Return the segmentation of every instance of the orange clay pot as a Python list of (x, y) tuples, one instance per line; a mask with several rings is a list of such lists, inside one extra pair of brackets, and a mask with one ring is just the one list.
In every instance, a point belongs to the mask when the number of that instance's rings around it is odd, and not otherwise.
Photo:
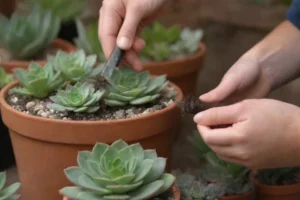
[(282, 185), (278, 186), (264, 185), (255, 180), (255, 182), (254, 180), (257, 197), (258, 200), (299, 200), (300, 198), (300, 183), (289, 185)]
[(252, 191), (254, 190), (250, 191), (244, 194), (231, 196), (225, 196), (218, 198), (221, 200), (253, 200), (254, 196), (254, 191)]
[(197, 81), (198, 76), (203, 67), (203, 63), (206, 51), (205, 44), (201, 43), (198, 51), (196, 54), (183, 58), (175, 60), (166, 61), (160, 62), (154, 62), (144, 63), (144, 70), (149, 72), (154, 75), (160, 75), (167, 74), (167, 79), (171, 81), (180, 87), (184, 95), (190, 94), (194, 94), (196, 89)]
[[(173, 188), (172, 189), (174, 200), (180, 200), (180, 193), (179, 188), (175, 185), (171, 187)], [(63, 200), (72, 200), (67, 197), (63, 197)]]
[[(162, 110), (150, 114), (135, 118), (107, 121), (77, 121), (49, 119), (30, 115), (17, 111), (7, 104), (5, 99), (9, 90), (19, 84), (15, 82), (2, 89), (0, 98), (2, 117), (5, 124), (9, 129), (17, 164), (18, 172), (22, 186), (22, 200), (55, 200), (61, 198), (58, 191), (70, 183), (64, 175), (64, 169), (71, 166), (77, 166), (77, 157), (78, 151), (88, 150), (91, 151), (96, 142), (100, 142), (110, 144), (117, 140), (122, 139), (130, 144), (138, 142), (146, 149), (156, 149), (159, 156), (168, 158), (168, 170), (170, 166), (173, 142), (178, 122), (181, 118), (181, 114), (180, 110), (175, 103)], [(181, 90), (173, 84), (171, 84), (178, 92), (177, 100), (182, 100), (183, 96)]]
[[(25, 69), (30, 65), (31, 61), (9, 61), (1, 63), (0, 64), (4, 69), (7, 73), (12, 73), (12, 70), (16, 68), (23, 68)], [(62, 50), (69, 53), (75, 51), (76, 49), (76, 47), (70, 43), (64, 40), (60, 39), (57, 39), (53, 40), (51, 45), (58, 49)], [(43, 65), (47, 62), (45, 61), (41, 60), (39, 61), (35, 61), (42, 65)]]

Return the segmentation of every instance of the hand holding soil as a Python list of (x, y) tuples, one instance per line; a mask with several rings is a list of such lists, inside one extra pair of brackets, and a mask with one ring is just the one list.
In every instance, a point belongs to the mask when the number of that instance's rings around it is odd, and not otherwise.
[[(253, 169), (267, 168), (271, 166), (274, 167), (290, 167), (299, 165), (299, 145), (300, 147), (299, 122), (300, 110), (296, 106), (275, 100), (263, 99), (259, 100), (246, 100), (236, 104), (222, 107), (212, 108), (197, 114), (194, 119), (197, 124), (199, 132), (204, 140), (210, 147), (214, 151), (224, 160), (243, 165)], [(221, 125), (231, 124), (231, 126), (224, 128), (212, 129), (210, 126)]]

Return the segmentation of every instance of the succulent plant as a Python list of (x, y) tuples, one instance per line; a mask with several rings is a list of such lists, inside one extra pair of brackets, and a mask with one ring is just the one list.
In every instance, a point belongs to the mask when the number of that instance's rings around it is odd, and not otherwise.
[(86, 30), (83, 24), (80, 20), (77, 20), (76, 23), (78, 33), (79, 37), (74, 40), (76, 46), (84, 50), (88, 55), (95, 54), (97, 55), (97, 60), (100, 62), (105, 62), (106, 60), (101, 44), (98, 37), (98, 23), (96, 22), (90, 23)]
[(14, 193), (19, 189), (20, 185), (20, 183), (15, 183), (11, 185), (6, 188), (4, 188), (6, 181), (6, 172), (1, 172), (0, 175), (0, 200), (16, 200), (20, 198), (20, 195)]
[(30, 96), (38, 98), (44, 98), (46, 97), (57, 89), (64, 85), (64, 81), (61, 76), (61, 72), (55, 72), (55, 71), (51, 63), (47, 63), (44, 67), (40, 65), (37, 63), (31, 63), (28, 69), (29, 70), (21, 69), (16, 69), (15, 71), (15, 75), (20, 83), (21, 87), (17, 87), (13, 89), (14, 93), (26, 96)]
[(143, 150), (142, 146), (138, 143), (129, 145), (122, 140), (118, 140), (110, 146), (102, 143), (97, 143), (93, 148), (92, 152), (86, 151), (79, 152), (77, 160), (79, 167), (72, 167), (65, 169), (65, 173), (68, 179), (76, 186), (66, 187), (60, 190), (60, 193), (74, 200), (78, 199), (83, 200), (113, 200), (117, 199), (122, 200), (142, 200), (151, 198), (159, 195), (167, 191), (175, 181), (175, 177), (170, 174), (164, 173), (166, 162), (165, 158), (158, 157), (155, 150)]
[(202, 29), (192, 30), (188, 28), (186, 28), (182, 30), (181, 35), (181, 39), (177, 42), (171, 46), (172, 53), (179, 55), (181, 54), (188, 55), (196, 52), (199, 48), (200, 41), (202, 40), (204, 34)]
[(1, 67), (0, 68), (0, 89), (1, 89), (11, 82), (13, 81), (13, 76), (10, 74), (6, 73), (4, 69)]
[(60, 20), (49, 11), (44, 11), (38, 7), (36, 5), (30, 12), (28, 16), (24, 16), (16, 13), (9, 19), (2, 15), (0, 15), (0, 46), (4, 47), (11, 54), (13, 59), (20, 60), (29, 60), (35, 58), (39, 53), (43, 52), (48, 45), (56, 38), (59, 30), (60, 24)]
[(158, 93), (166, 87), (168, 83), (166, 80), (166, 76), (150, 77), (149, 72), (143, 72), (139, 73), (127, 67), (122, 68), (118, 68), (114, 71), (110, 80), (110, 85), (108, 88), (107, 94), (104, 99), (106, 104), (110, 106), (123, 106), (128, 104), (135, 105), (139, 105), (144, 104), (155, 101), (160, 95)]
[(86, 56), (85, 52), (81, 49), (80, 50), (70, 53), (66, 53), (62, 51), (60, 51), (54, 56), (50, 56), (48, 57), (48, 61), (53, 65), (56, 71), (61, 71), (62, 75), (63, 78), (71, 84), (87, 80), (87, 79), (96, 77), (100, 72), (102, 68), (99, 66), (95, 66), (97, 57), (98, 56), (94, 55)]
[[(225, 193), (229, 195), (233, 195), (246, 193), (250, 191), (253, 187), (253, 186), (249, 179), (250, 169), (233, 163), (227, 162), (219, 158), (205, 143), (202, 139), (199, 133), (195, 133), (193, 136), (188, 138), (191, 143), (196, 147), (196, 151), (200, 151), (198, 153), (201, 159), (205, 159), (207, 161), (207, 165), (200, 170), (203, 177), (204, 178), (209, 181), (222, 184), (226, 186), (226, 190)], [(202, 141), (198, 142), (195, 141)]]
[(262, 184), (271, 185), (284, 185), (289, 184), (300, 183), (300, 168), (298, 167), (294, 167), (292, 168), (282, 168), (264, 169), (258, 170), (257, 173), (256, 177)]
[(44, 10), (49, 10), (55, 15), (59, 17), (62, 21), (67, 22), (68, 22), (80, 15), (85, 5), (86, 1), (84, 0), (36, 0), (27, 0), (29, 3), (29, 5), (38, 5)]
[(82, 112), (93, 113), (99, 110), (99, 102), (103, 95), (104, 95), (104, 91), (100, 91), (100, 90), (97, 91), (87, 83), (83, 83), (79, 82), (74, 85), (75, 86), (70, 85), (66, 85), (68, 86), (63, 90), (60, 88), (55, 96), (51, 96), (50, 98), (54, 103), (48, 105), (48, 108), (59, 111), (65, 111)]

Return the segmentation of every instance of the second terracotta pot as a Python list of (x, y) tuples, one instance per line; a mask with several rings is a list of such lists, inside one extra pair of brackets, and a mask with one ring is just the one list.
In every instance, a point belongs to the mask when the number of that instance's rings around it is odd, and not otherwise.
[[(21, 68), (25, 69), (28, 68), (28, 67), (32, 61), (8, 61), (0, 64), (4, 69), (7, 73), (11, 73), (15, 68)], [(75, 51), (77, 48), (72, 44), (67, 41), (60, 39), (56, 39), (52, 41), (51, 46), (52, 46), (60, 50), (64, 51), (68, 53)], [(34, 61), (42, 65), (43, 65), (47, 62), (46, 61), (40, 60), (36, 61)]]
[(258, 200), (300, 200), (300, 183), (289, 185), (274, 186), (268, 185), (264, 185), (260, 183), (257, 181), (255, 181), (255, 185), (257, 197)]
[[(176, 186), (172, 186), (172, 188), (173, 198), (171, 199), (176, 200), (180, 200), (180, 192), (178, 187)], [(67, 197), (63, 197), (63, 200), (72, 200)]]
[(154, 75), (160, 75), (167, 74), (167, 79), (171, 81), (180, 87), (184, 95), (190, 94), (194, 94), (196, 89), (198, 76), (203, 67), (203, 63), (206, 51), (206, 47), (202, 42), (199, 47), (199, 51), (195, 54), (181, 59), (159, 62), (150, 62), (144, 64), (144, 70), (148, 71)]
[(219, 199), (222, 200), (253, 200), (254, 196), (254, 191), (250, 191), (244, 194), (238, 195), (228, 196), (224, 196)]
[[(164, 109), (144, 116), (128, 119), (105, 121), (73, 121), (49, 119), (30, 115), (17, 111), (7, 104), (6, 97), (9, 90), (17, 85), (17, 83), (12, 83), (4, 88), (1, 92), (0, 98), (3, 121), (9, 129), (18, 168), (18, 172), (22, 186), (22, 200), (55, 200), (61, 198), (57, 191), (70, 184), (64, 174), (64, 169), (70, 166), (77, 165), (77, 157), (78, 151), (91, 150), (96, 142), (100, 142), (110, 144), (117, 140), (122, 139), (129, 143), (133, 143), (140, 142), (144, 149), (157, 149), (159, 156), (168, 158), (168, 163), (171, 162), (172, 147), (177, 125), (180, 121), (181, 117), (180, 109), (174, 104), (171, 105)], [(181, 91), (176, 85), (170, 84), (175, 87), (178, 93), (177, 100), (182, 100), (183, 96)]]

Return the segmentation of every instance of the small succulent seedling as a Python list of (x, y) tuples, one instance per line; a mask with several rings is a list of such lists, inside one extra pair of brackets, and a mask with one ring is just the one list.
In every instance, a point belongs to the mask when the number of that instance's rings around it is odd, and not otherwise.
[(99, 110), (99, 102), (103, 95), (104, 95), (104, 91), (95, 91), (95, 89), (88, 84), (87, 83), (83, 83), (78, 82), (74, 86), (70, 85), (66, 85), (68, 86), (63, 90), (58, 90), (57, 94), (49, 98), (55, 103), (48, 105), (48, 108), (58, 111), (63, 111), (82, 112), (93, 113)]
[(54, 68), (53, 68), (52, 64), (48, 63), (43, 67), (37, 63), (33, 63), (29, 66), (28, 70), (22, 69), (16, 69), (15, 71), (15, 75), (21, 86), (13, 89), (14, 93), (26, 96), (30, 96), (38, 98), (44, 98), (46, 97), (64, 84), (64, 80), (62, 79), (61, 74), (60, 72), (55, 72)]
[(10, 74), (6, 73), (4, 69), (1, 67), (0, 68), (0, 89), (1, 89), (11, 82), (13, 81), (13, 76)]
[(192, 137), (189, 137), (189, 141), (196, 147), (196, 150), (201, 159), (207, 160), (207, 165), (200, 170), (203, 177), (210, 182), (214, 182), (222, 184), (226, 186), (225, 194), (231, 195), (242, 194), (250, 191), (253, 187), (253, 186), (249, 179), (250, 169), (233, 163), (227, 162), (219, 158), (205, 143), (202, 139), (199, 133), (195, 133)]
[(300, 168), (298, 167), (294, 167), (290, 168), (282, 168), (266, 169), (262, 169), (257, 171), (257, 173), (256, 177), (262, 184), (271, 185), (282, 185), (298, 183), (300, 182)]
[(48, 45), (56, 38), (59, 30), (60, 24), (60, 20), (50, 12), (41, 10), (39, 7), (34, 7), (30, 12), (28, 16), (24, 16), (16, 13), (9, 19), (2, 15), (0, 15), (0, 46), (4, 47), (11, 54), (13, 59), (20, 60), (27, 60), (35, 58), (39, 53), (43, 52)]
[(70, 53), (66, 53), (62, 51), (60, 51), (54, 56), (49, 56), (48, 58), (48, 62), (50, 62), (54, 67), (56, 71), (60, 71), (62, 73), (62, 77), (67, 81), (72, 84), (92, 78), (96, 77), (100, 72), (102, 68), (98, 66), (99, 67), (95, 67), (97, 56), (95, 55), (86, 56), (85, 52), (81, 49), (80, 50)]
[(164, 173), (166, 165), (166, 159), (164, 158), (158, 157), (155, 150), (143, 150), (142, 146), (138, 143), (129, 145), (122, 140), (118, 140), (110, 146), (102, 143), (97, 143), (93, 148), (92, 152), (86, 151), (79, 152), (77, 160), (79, 167), (71, 167), (66, 169), (65, 173), (68, 179), (77, 186), (70, 187), (66, 187), (60, 190), (60, 193), (74, 200), (78, 199), (83, 200), (146, 200), (159, 195), (167, 191), (175, 181), (175, 177), (170, 174)]
[(168, 83), (166, 80), (166, 76), (150, 77), (149, 72), (143, 72), (139, 73), (127, 67), (118, 68), (113, 72), (107, 94), (104, 99), (106, 104), (110, 106), (123, 106), (128, 104), (135, 105), (140, 105), (152, 102), (160, 96), (159, 93), (161, 91), (166, 87)]
[(44, 10), (50, 10), (54, 15), (59, 17), (64, 22), (69, 22), (75, 18), (80, 15), (85, 5), (86, 1), (84, 0), (71, 0), (73, 1), (67, 0), (29, 0), (30, 5), (40, 5), (40, 7)]
[(16, 192), (19, 188), (21, 184), (19, 183), (15, 183), (11, 185), (6, 188), (4, 188), (6, 181), (6, 174), (5, 172), (1, 172), (0, 175), (0, 200), (16, 200), (20, 198), (20, 195), (14, 193), (16, 193)]
[(76, 23), (78, 34), (79, 36), (74, 41), (76, 45), (76, 46), (84, 50), (88, 55), (95, 54), (97, 55), (97, 60), (100, 62), (105, 62), (106, 60), (101, 44), (98, 37), (98, 23), (95, 22), (90, 24), (86, 30), (83, 24), (80, 20), (77, 20)]

